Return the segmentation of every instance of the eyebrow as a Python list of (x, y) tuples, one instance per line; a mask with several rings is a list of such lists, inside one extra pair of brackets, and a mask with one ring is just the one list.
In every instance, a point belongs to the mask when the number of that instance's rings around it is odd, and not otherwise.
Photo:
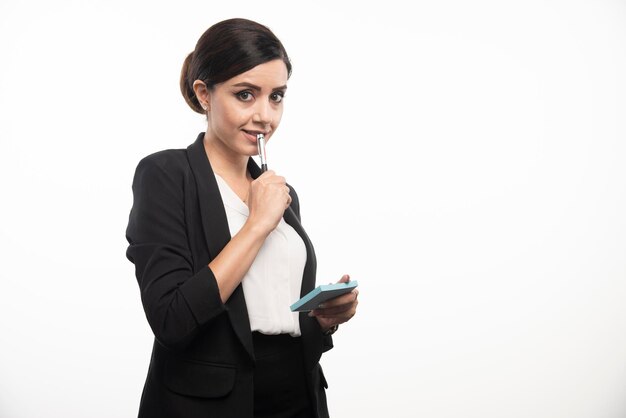
[[(262, 89), (262, 88), (258, 86), (251, 83), (246, 82), (242, 82), (234, 85), (232, 86), (237, 87), (247, 87), (254, 90), (259, 91), (263, 90)], [(288, 86), (284, 85), (282, 86), (276, 87), (272, 89), (272, 91), (281, 90), (286, 90)]]

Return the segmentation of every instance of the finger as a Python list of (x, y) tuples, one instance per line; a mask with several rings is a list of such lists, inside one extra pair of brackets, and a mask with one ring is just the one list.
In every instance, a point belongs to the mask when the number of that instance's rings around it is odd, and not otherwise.
[(348, 274), (344, 274), (338, 282), (339, 283), (346, 283), (350, 281), (350, 276)]
[(285, 177), (276, 175), (276, 173), (272, 170), (268, 170), (259, 176), (256, 180), (256, 181), (260, 181), (264, 184), (278, 184), (285, 185), (286, 181)]
[(268, 182), (272, 184), (277, 184), (284, 185), (286, 184), (286, 180), (285, 177), (275, 175), (269, 178), (268, 177)]

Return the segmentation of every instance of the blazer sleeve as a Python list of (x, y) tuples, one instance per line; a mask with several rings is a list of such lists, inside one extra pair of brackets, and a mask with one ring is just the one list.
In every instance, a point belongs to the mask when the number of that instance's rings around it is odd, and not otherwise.
[(134, 263), (143, 306), (147, 319), (156, 338), (161, 344), (171, 349), (182, 349), (191, 342), (203, 326), (225, 310), (214, 275), (207, 265), (197, 272), (193, 272), (193, 262), (186, 231), (184, 189), (185, 185), (184, 164), (164, 154), (156, 154), (145, 158), (138, 164), (133, 181), (133, 206), (130, 213), (126, 236), (128, 241), (127, 258)]

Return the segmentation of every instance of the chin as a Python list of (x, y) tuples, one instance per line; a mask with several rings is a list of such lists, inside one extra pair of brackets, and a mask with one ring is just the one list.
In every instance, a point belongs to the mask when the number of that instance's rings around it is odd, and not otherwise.
[(258, 150), (257, 146), (253, 144), (254, 145), (242, 147), (238, 150), (239, 155), (240, 154), (249, 157), (258, 155)]

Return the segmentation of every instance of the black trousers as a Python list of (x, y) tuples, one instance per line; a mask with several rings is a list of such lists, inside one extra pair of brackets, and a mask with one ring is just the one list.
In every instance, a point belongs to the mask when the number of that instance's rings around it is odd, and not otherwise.
[(302, 350), (300, 338), (294, 338), (287, 334), (275, 335), (265, 335), (258, 332), (253, 332), (253, 341), (256, 360), (256, 365), (254, 375), (254, 418), (313, 418), (305, 376)]

